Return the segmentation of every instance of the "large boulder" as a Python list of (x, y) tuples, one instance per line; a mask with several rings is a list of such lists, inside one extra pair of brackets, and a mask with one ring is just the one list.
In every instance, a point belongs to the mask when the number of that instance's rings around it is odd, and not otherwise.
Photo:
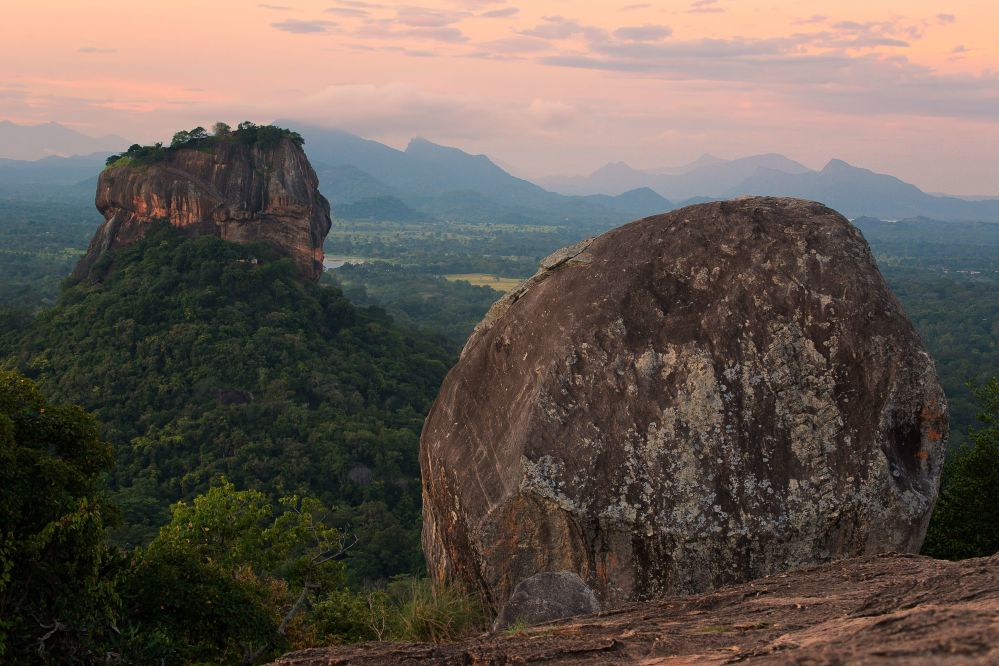
[(151, 164), (114, 165), (104, 170), (97, 181), (96, 206), (105, 218), (73, 274), (80, 279), (90, 276), (93, 267), (106, 252), (138, 241), (157, 223), (167, 223), (191, 236), (212, 235), (233, 242), (265, 242), (293, 259), (306, 277), (317, 281), (323, 272), (323, 242), (331, 226), (329, 202), (318, 192), (318, 179), (301, 146), (289, 138), (282, 138), (265, 147), (245, 144), (235, 139), (216, 139), (197, 146), (165, 149), (162, 159)]
[(932, 361), (879, 272), (863, 235), (840, 215), (818, 203), (779, 198), (748, 198), (694, 206), (632, 223), (551, 256), (535, 276), (497, 303), (476, 330), (444, 383), (421, 436), (424, 507), (423, 545), (432, 577), (475, 591), (498, 611), (519, 581), (543, 571), (574, 571), (593, 588), (604, 607), (625, 601), (696, 592), (832, 559), (890, 551), (918, 552), (937, 495), (948, 423), (947, 407)]

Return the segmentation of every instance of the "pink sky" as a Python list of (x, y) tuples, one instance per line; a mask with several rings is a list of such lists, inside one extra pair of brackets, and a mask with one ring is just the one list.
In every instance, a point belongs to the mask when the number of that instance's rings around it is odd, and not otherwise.
[(715, 0), (656, 2), (568, 0), (414, 0), (415, 4), (345, 0), (200, 1), (180, 0), (5, 0), (0, 28), (0, 118), (21, 122), (57, 121), (92, 135), (115, 133), (140, 142), (168, 139), (175, 129), (225, 120), (293, 118), (349, 130), (399, 146), (415, 135), (492, 156), (524, 176), (589, 172), (607, 162), (621, 160), (641, 169), (682, 164), (708, 152), (727, 158), (778, 151), (817, 169), (832, 157), (899, 176), (927, 190), (969, 194), (999, 194), (999, 3), (979, 0), (840, 2)]

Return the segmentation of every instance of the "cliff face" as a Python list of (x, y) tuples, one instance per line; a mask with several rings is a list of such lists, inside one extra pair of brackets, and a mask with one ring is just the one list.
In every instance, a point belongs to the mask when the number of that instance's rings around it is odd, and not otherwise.
[(111, 167), (102, 173), (97, 184), (96, 206), (106, 219), (92, 240), (86, 254), (73, 273), (78, 278), (86, 277), (99, 257), (109, 250), (141, 240), (153, 222), (164, 221), (191, 235), (212, 235), (233, 242), (267, 242), (295, 260), (305, 276), (317, 281), (322, 272), (323, 242), (331, 226), (329, 203), (318, 191), (318, 179), (303, 150), (290, 139), (284, 138), (266, 149), (233, 141), (218, 141), (205, 148), (184, 148), (167, 151), (165, 159), (148, 165)]
[(819, 204), (792, 199), (752, 198), (695, 206), (634, 222), (551, 256), (534, 277), (496, 304), (472, 335), (431, 410), (420, 441), (424, 493), (424, 550), (432, 577), (477, 591), (498, 611), (518, 582), (542, 571), (573, 571), (586, 580), (606, 607), (626, 601), (697, 592), (831, 559), (890, 551), (918, 552), (937, 495), (947, 432), (947, 406), (930, 357), (881, 276), (863, 236), (843, 217)]

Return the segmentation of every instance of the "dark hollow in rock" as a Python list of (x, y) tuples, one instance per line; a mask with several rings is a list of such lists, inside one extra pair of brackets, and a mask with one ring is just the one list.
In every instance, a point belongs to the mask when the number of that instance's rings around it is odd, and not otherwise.
[(94, 236), (85, 255), (73, 272), (78, 280), (90, 276), (92, 267), (106, 251), (141, 240), (155, 222), (166, 222), (191, 236), (211, 235), (233, 242), (265, 242), (293, 259), (307, 278), (318, 280), (323, 270), (323, 242), (331, 226), (329, 203), (318, 191), (318, 179), (302, 148), (289, 138), (283, 138), (272, 147), (249, 146), (236, 141), (219, 141), (203, 148), (196, 147), (169, 149), (162, 161), (147, 165), (114, 166), (103, 171), (99, 178), (95, 204), (106, 220)]
[(694, 206), (634, 222), (551, 256), (533, 278), (495, 304), (468, 341), (427, 418), (421, 440), (424, 511), (423, 544), (431, 577), (479, 594), (497, 611), (519, 582), (543, 571), (574, 571), (592, 588), (605, 608), (626, 601), (692, 593), (829, 560), (889, 551), (918, 552), (937, 496), (948, 422), (947, 407), (931, 358), (882, 277), (860, 232), (833, 210), (812, 201), (758, 197)]
[(576, 573), (565, 571), (560, 572), (542, 572), (519, 582), (492, 626), (494, 631), (503, 630), (519, 624), (530, 626), (547, 623), (562, 619), (599, 612), (600, 606), (595, 594)]

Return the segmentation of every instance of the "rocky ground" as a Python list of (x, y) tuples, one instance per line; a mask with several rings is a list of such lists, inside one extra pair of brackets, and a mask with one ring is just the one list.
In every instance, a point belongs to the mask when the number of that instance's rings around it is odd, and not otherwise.
[(852, 559), (776, 575), (698, 595), (629, 605), (610, 611), (516, 632), (495, 632), (448, 645), (373, 643), (334, 648), (319, 648), (289, 654), (274, 662), (274, 666), (332, 666), (390, 664), (526, 664), (530, 663), (683, 665), (688, 664), (941, 664), (999, 664), (999, 555), (955, 563), (916, 556), (893, 554)]

